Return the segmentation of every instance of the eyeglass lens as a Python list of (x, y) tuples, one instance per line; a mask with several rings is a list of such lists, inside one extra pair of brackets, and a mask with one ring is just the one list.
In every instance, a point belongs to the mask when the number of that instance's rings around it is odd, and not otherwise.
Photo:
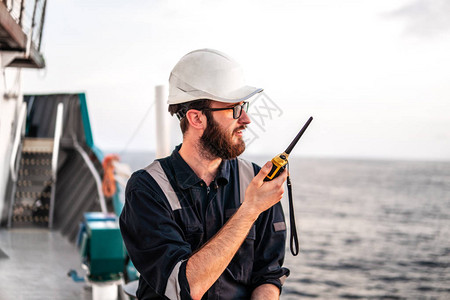
[(246, 113), (248, 110), (248, 102), (244, 102), (243, 104), (237, 105), (233, 107), (233, 118), (236, 119), (240, 118), (243, 109)]

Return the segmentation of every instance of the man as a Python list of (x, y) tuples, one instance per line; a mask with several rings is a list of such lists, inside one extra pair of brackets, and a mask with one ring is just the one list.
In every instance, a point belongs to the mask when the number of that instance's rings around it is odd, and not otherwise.
[(286, 172), (270, 182), (263, 181), (271, 168), (270, 161), (261, 169), (254, 164), (237, 158), (245, 149), (242, 132), (250, 122), (247, 112), (248, 104), (246, 100), (263, 90), (245, 85), (239, 65), (225, 54), (211, 49), (204, 49), (187, 53), (174, 68), (169, 79), (169, 111), (179, 117), (184, 142), (174, 150), (171, 156), (155, 161), (145, 169), (135, 172), (129, 180), (126, 191), (126, 202), (120, 218), (121, 232), (130, 257), (141, 276), (137, 293), (139, 299), (278, 299), (284, 279), (289, 275), (289, 270), (282, 267), (284, 257), (286, 230), (283, 211), (279, 202), (283, 195)]

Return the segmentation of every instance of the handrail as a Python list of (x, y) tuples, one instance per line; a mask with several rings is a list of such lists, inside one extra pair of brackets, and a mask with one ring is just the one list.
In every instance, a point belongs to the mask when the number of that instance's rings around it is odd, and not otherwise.
[(64, 105), (63, 103), (59, 103), (57, 107), (57, 112), (55, 126), (54, 141), (53, 145), (52, 166), (52, 179), (56, 181), (57, 172), (57, 168), (59, 152), (60, 142), (62, 134), (63, 118), (63, 113)]
[(24, 102), (22, 102), (22, 106), (19, 115), (13, 147), (11, 155), (10, 166), (11, 179), (13, 180), (12, 188), (10, 204), (8, 214), (8, 218), (7, 227), (11, 229), (12, 219), (12, 214), (17, 185), (16, 185), (18, 177), (18, 169), (16, 161), (18, 153), (19, 148), (21, 144), (21, 140), (25, 133), (25, 126), (26, 122), (25, 121), (27, 113), (27, 104)]
[(100, 176), (94, 166), (88, 155), (84, 150), (78, 143), (74, 135), (73, 140), (74, 146), (75, 148), (82, 157), (87, 165), (93, 176), (96, 183), (99, 199), (101, 210), (103, 213), (107, 213), (106, 203), (102, 189), (102, 182)]
[(17, 175), (16, 160), (18, 151), (21, 141), (21, 140), (25, 133), (25, 123), (27, 108), (27, 104), (23, 101), (21, 109), (19, 113), (18, 123), (16, 128), (16, 132), (11, 155), (10, 166), (11, 177), (14, 183), (17, 181)]
[(61, 136), (62, 136), (63, 118), (64, 105), (61, 101), (57, 107), (57, 111), (55, 125), (54, 138), (53, 143), (52, 160), (51, 169), (52, 183), (50, 203), (49, 220), (48, 224), (50, 229), (53, 227), (53, 219), (54, 209), (56, 190), (57, 171), (58, 163), (59, 151)]

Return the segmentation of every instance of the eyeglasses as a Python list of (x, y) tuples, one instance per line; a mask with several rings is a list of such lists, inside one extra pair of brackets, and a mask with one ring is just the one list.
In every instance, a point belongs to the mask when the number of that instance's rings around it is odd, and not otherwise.
[(247, 112), (248, 110), (249, 103), (247, 102), (243, 102), (242, 104), (238, 104), (232, 107), (220, 108), (204, 108), (201, 110), (214, 111), (219, 111), (232, 109), (233, 111), (233, 118), (235, 119), (239, 119), (243, 111)]

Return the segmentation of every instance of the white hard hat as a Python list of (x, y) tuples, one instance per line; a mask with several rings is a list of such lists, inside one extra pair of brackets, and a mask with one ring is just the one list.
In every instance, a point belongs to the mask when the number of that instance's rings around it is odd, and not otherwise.
[(239, 64), (227, 55), (216, 50), (208, 49), (199, 49), (191, 52), (182, 57), (173, 69), (169, 78), (169, 91), (168, 104), (177, 104), (200, 99), (208, 99), (222, 102), (235, 103), (245, 100), (262, 91), (263, 89), (245, 85), (243, 73)]

